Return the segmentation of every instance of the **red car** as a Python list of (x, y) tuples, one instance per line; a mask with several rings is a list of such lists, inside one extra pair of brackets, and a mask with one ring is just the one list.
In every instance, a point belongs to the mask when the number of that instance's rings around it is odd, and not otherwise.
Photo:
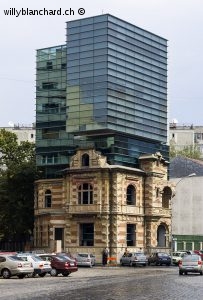
[(203, 259), (203, 250), (194, 250), (193, 252), (199, 255), (200, 256), (201, 256), (202, 261)]
[(78, 270), (77, 264), (75, 260), (70, 259), (70, 258), (53, 254), (39, 254), (38, 256), (42, 258), (43, 260), (52, 262), (51, 263), (51, 266), (52, 270), (50, 271), (50, 275), (53, 276), (58, 276), (56, 275), (61, 274), (64, 276), (68, 276), (70, 273), (75, 272)]

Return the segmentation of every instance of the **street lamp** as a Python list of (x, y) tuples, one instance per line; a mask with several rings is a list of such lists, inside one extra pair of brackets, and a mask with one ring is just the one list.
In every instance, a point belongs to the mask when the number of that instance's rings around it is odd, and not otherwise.
[[(171, 197), (171, 238), (170, 236), (171, 244), (171, 257), (172, 259), (173, 245), (173, 239), (172, 226), (173, 222), (172, 224), (172, 206), (173, 202), (172, 199), (175, 195), (176, 194), (172, 194)], [(176, 189), (178, 185), (183, 179), (190, 177), (196, 176), (196, 173), (192, 173), (188, 175), (181, 178), (176, 184)]]
[(180, 182), (181, 181), (186, 178), (189, 177), (197, 176), (196, 175), (196, 173), (192, 173), (188, 175), (183, 177), (176, 183), (176, 188), (177, 186)]

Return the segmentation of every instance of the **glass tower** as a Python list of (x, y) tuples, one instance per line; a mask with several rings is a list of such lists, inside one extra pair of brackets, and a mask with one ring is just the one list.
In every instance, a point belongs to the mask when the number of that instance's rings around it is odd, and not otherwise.
[[(53, 100), (51, 103), (62, 105), (64, 109), (56, 112), (56, 106), (44, 111), (42, 104), (50, 103), (50, 99), (44, 100), (37, 92), (37, 126), (40, 138), (41, 147), (37, 144), (38, 164), (43, 166), (48, 170), (61, 169), (63, 160), (68, 164), (70, 155), (74, 154), (74, 149), (81, 147), (94, 147), (106, 155), (109, 163), (138, 167), (138, 157), (142, 154), (150, 154), (159, 151), (168, 160), (167, 131), (167, 40), (113, 16), (107, 14), (98, 16), (67, 22), (67, 45), (63, 46), (39, 50), (37, 55), (40, 62), (41, 51), (47, 52), (51, 49), (61, 49), (61, 65), (57, 67), (57, 72), (47, 68), (51, 62), (49, 56), (46, 56), (46, 69), (43, 74), (37, 73), (37, 82), (41, 82), (40, 88), (45, 92), (46, 84), (52, 76), (59, 86), (63, 87), (63, 98)], [(42, 134), (46, 120), (49, 124), (52, 132), (58, 123), (58, 134), (49, 139), (49, 149), (45, 149), (46, 142)], [(49, 164), (44, 161), (42, 151), (49, 153), (52, 158), (57, 157)], [(49, 86), (49, 91), (52, 95), (53, 85)], [(40, 108), (42, 109), (39, 121)], [(44, 115), (43, 122), (40, 121)], [(61, 118), (56, 120), (57, 116)]]

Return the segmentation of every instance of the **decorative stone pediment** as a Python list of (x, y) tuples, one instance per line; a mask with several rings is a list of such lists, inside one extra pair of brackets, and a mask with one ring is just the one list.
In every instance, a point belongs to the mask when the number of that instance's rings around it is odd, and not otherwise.
[(70, 169), (87, 168), (92, 168), (99, 167), (104, 168), (102, 167), (107, 167), (108, 165), (106, 161), (106, 157), (102, 155), (101, 154), (100, 152), (96, 151), (93, 149), (79, 149), (74, 156), (72, 156), (70, 163)]

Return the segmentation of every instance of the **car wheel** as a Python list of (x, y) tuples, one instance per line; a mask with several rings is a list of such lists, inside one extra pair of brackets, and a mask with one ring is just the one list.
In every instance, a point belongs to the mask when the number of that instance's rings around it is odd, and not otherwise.
[(36, 275), (36, 273), (34, 272), (27, 274), (27, 277), (30, 278), (34, 278)]
[(179, 271), (179, 275), (183, 275), (183, 273), (180, 269)]
[(9, 270), (8, 269), (4, 269), (3, 271), (2, 269), (2, 277), (5, 279), (9, 279), (11, 276), (11, 274)]
[(203, 275), (203, 272), (201, 271), (200, 270), (200, 275)]
[(186, 275), (189, 273), (185, 272), (185, 276)]
[(20, 279), (23, 279), (25, 276), (25, 274), (20, 274), (16, 276)]
[(58, 274), (57, 270), (54, 268), (52, 268), (51, 272), (50, 270), (50, 275), (53, 276), (57, 276)]
[(65, 277), (69, 276), (70, 273), (65, 272), (61, 274), (64, 276)]
[(148, 260), (148, 266), (150, 266), (150, 262)]
[(40, 276), (38, 277), (45, 277), (46, 273), (37, 274)]

